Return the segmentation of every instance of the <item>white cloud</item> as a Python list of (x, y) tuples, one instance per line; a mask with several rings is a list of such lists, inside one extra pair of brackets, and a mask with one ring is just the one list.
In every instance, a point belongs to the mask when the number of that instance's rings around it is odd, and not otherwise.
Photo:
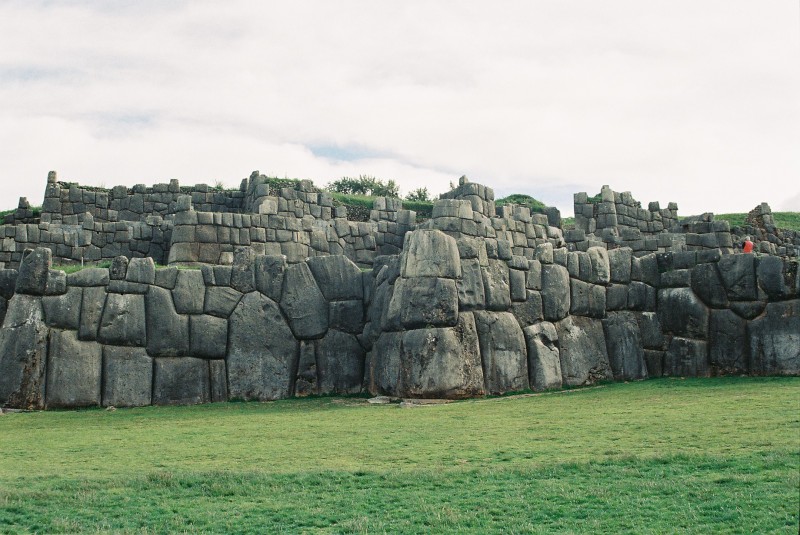
[[(157, 182), (176, 177), (183, 183), (223, 181), (233, 187), (252, 170), (304, 178), (323, 184), (342, 175), (370, 174), (399, 181), (404, 192), (424, 185), (438, 194), (463, 173), (501, 193), (530, 193), (571, 213), (571, 193), (584, 190), (595, 193), (606, 183), (641, 200), (678, 201), (682, 213), (747, 211), (763, 200), (780, 207), (800, 176), (800, 110), (798, 6), (783, 2), (593, 1), (560, 2), (244, 2), (148, 2), (123, 5), (89, 2), (8, 2), (0, 6), (0, 175), (8, 207), (22, 194), (39, 203), (48, 169), (55, 168), (63, 180), (109, 185)], [(313, 154), (315, 146), (358, 148), (364, 156), (339, 160)]]

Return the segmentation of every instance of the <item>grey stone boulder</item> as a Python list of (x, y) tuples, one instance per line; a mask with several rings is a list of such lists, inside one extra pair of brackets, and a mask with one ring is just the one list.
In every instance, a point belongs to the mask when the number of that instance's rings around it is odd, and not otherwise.
[(106, 292), (105, 287), (99, 286), (97, 287), (87, 287), (83, 289), (83, 294), (80, 309), (80, 319), (78, 336), (80, 340), (96, 340), (103, 311), (106, 299)]
[(755, 319), (763, 313), (766, 307), (766, 302), (762, 301), (731, 301), (728, 306), (735, 313), (741, 317), (748, 320)]
[(625, 310), (628, 305), (627, 301), (628, 293), (628, 285), (615, 283), (612, 283), (605, 287), (606, 292), (606, 296), (605, 300), (606, 304), (606, 310), (611, 311)]
[(610, 281), (615, 283), (626, 284), (631, 283), (631, 266), (632, 250), (626, 247), (622, 248), (612, 249), (607, 252), (609, 262), (610, 274)]
[(228, 327), (228, 320), (208, 315), (191, 315), (189, 319), (190, 342), (189, 349), (190, 356), (200, 358), (217, 359), (225, 357), (227, 349)]
[(601, 318), (605, 316), (606, 306), (606, 288), (602, 286), (585, 282), (575, 279), (571, 279), (570, 284), (570, 314)]
[(362, 332), (364, 327), (364, 303), (360, 300), (347, 300), (345, 301), (334, 301), (329, 304), (329, 328), (334, 329), (353, 334), (358, 334)]
[(210, 392), (211, 402), (223, 402), (228, 401), (227, 368), (226, 361), (219, 359), (208, 361), (210, 381)]
[(157, 405), (185, 405), (211, 402), (209, 365), (208, 361), (190, 357), (166, 357), (154, 359), (152, 404)]
[(290, 395), (292, 382), (298, 359), (298, 345), (277, 304), (272, 300), (257, 292), (250, 292), (240, 301), (230, 318), (227, 363), (229, 383), (229, 395), (232, 399), (253, 400), (271, 400), (285, 398)]
[(317, 371), (316, 354), (316, 347), (317, 341), (300, 341), (299, 346), (299, 355), (297, 372), (294, 383), (294, 389), (293, 396), (302, 397), (319, 394), (319, 380)]
[(341, 255), (333, 255), (331, 256), (321, 256), (309, 258), (307, 263), (316, 281), (326, 300), (330, 301), (347, 300), (358, 300), (363, 299), (363, 288), (361, 271), (358, 266), (345, 256)]
[(679, 336), (695, 338), (706, 338), (708, 333), (708, 324), (709, 312), (707, 308), (689, 288), (667, 288), (658, 291), (658, 317), (663, 331)]
[(610, 262), (608, 252), (605, 247), (594, 246), (588, 248), (587, 255), (590, 262), (590, 272), (588, 278), (588, 282), (604, 285), (609, 283), (611, 279), (610, 274)]
[(476, 327), (478, 333), (482, 362), (484, 379), (487, 392), (494, 394), (502, 394), (506, 392), (524, 390), (529, 388), (529, 384), (527, 360), (527, 352), (524, 335), (516, 319), (511, 313), (505, 312), (476, 311), (474, 314)]
[(187, 316), (178, 314), (175, 309), (170, 291), (156, 286), (151, 286), (145, 298), (147, 339), (147, 353), (153, 357), (176, 357), (188, 355), (189, 350), (189, 322)]
[(242, 294), (238, 291), (227, 286), (213, 286), (205, 288), (205, 295), (203, 313), (223, 318), (229, 317), (242, 298)]
[(464, 313), (459, 315), (459, 324), (454, 328), (419, 329), (405, 332), (402, 339), (401, 368), (401, 377), (398, 395), (402, 397), (459, 399), (484, 395), (485, 391), (478, 339), (473, 313)]
[(786, 299), (795, 295), (798, 273), (798, 264), (796, 261), (791, 263), (775, 256), (765, 256), (759, 259), (757, 270), (757, 277), (759, 286), (766, 294), (770, 300), (781, 300)]
[(46, 248), (38, 248), (27, 253), (23, 258), (20, 264), (19, 271), (16, 281), (15, 292), (19, 294), (36, 295), (38, 296), (45, 295), (46, 291), (50, 268), (52, 263), (52, 252)]
[(726, 308), (728, 305), (728, 300), (727, 293), (721, 279), (716, 263), (697, 264), (692, 270), (691, 279), (691, 288), (695, 293), (707, 306), (715, 308)]
[(458, 297), (455, 279), (421, 277), (410, 279), (399, 278), (395, 284), (395, 288), (390, 305), (391, 310), (399, 309), (401, 324), (407, 329), (421, 328), (427, 326), (455, 326), (458, 320)]
[(55, 296), (62, 295), (66, 292), (67, 288), (66, 273), (60, 270), (49, 269), (47, 281), (44, 295), (49, 296)]
[(661, 377), (663, 376), (664, 352), (663, 350), (652, 350), (644, 349), (644, 357), (647, 368), (648, 377), (652, 378)]
[(150, 405), (153, 385), (153, 359), (148, 356), (144, 348), (138, 348), (107, 346), (103, 346), (103, 383), (102, 406), (129, 407)]
[(653, 312), (643, 312), (635, 314), (638, 323), (643, 347), (646, 349), (665, 350), (665, 340), (657, 314)]
[(288, 266), (286, 257), (283, 255), (264, 255), (255, 257), (255, 281), (257, 290), (274, 301), (279, 302), (281, 298), (283, 287), (283, 280), (285, 272)]
[(485, 307), (485, 300), (483, 279), (480, 262), (477, 258), (461, 259), (462, 277), (457, 282), (457, 287), (459, 303), (459, 309), (463, 311), (473, 310)]
[(730, 310), (712, 310), (710, 316), (708, 349), (711, 372), (716, 375), (735, 374), (749, 373), (749, 340), (747, 336), (747, 321), (740, 317)]
[(155, 265), (153, 259), (149, 257), (144, 258), (134, 258), (129, 261), (125, 277), (125, 280), (131, 282), (152, 285), (155, 281)]
[(382, 394), (395, 396), (402, 394), (401, 371), (403, 332), (382, 332), (374, 343), (371, 352), (367, 355), (366, 372), (366, 381), (369, 392), (374, 395)]
[(67, 274), (67, 285), (73, 287), (107, 286), (109, 282), (109, 270), (106, 268), (85, 268), (73, 273)]
[(0, 269), (0, 297), (1, 297), (7, 300), (11, 299), (15, 292), (16, 282), (18, 275), (18, 271), (13, 269)]
[(100, 343), (111, 345), (134, 346), (140, 347), (146, 346), (147, 339), (146, 335), (145, 308), (144, 296), (137, 294), (121, 294), (109, 293), (106, 297), (106, 301), (100, 321), (97, 338)]
[(507, 311), (511, 306), (510, 286), (509, 277), (509, 269), (506, 263), (500, 260), (490, 259), (489, 264), (482, 272), (486, 309), (497, 311)]
[(603, 324), (610, 366), (615, 380), (637, 380), (647, 378), (647, 369), (644, 357), (643, 345), (638, 321), (634, 312), (614, 312), (608, 314), (607, 318), (603, 320)]
[(25, 409), (42, 409), (45, 405), (45, 383), (48, 339), (48, 329), (44, 322), (41, 298), (22, 294), (18, 294), (11, 298), (0, 335), (0, 402), (11, 407)]
[(570, 280), (567, 268), (556, 264), (544, 264), (542, 267), (542, 293), (543, 311), (545, 319), (549, 321), (555, 321), (560, 320), (566, 317), (570, 309)]
[(129, 263), (129, 259), (124, 256), (118, 256), (113, 259), (111, 265), (109, 269), (109, 276), (111, 280), (125, 280)]
[(80, 322), (80, 315), (83, 289), (79, 287), (70, 287), (65, 294), (57, 296), (46, 296), (42, 298), (45, 321), (48, 326), (56, 328), (78, 330)]
[(527, 298), (524, 302), (520, 302), (512, 303), (511, 311), (521, 326), (526, 327), (544, 319), (543, 312), (543, 308), (541, 292), (528, 289), (526, 294)]
[(602, 323), (597, 319), (578, 316), (569, 316), (556, 324), (559, 342), (561, 368), (563, 384), (570, 386), (590, 385), (603, 380), (609, 380), (613, 378), (610, 366)]
[(52, 329), (49, 340), (46, 401), (47, 408), (70, 408), (92, 406), (98, 406), (101, 402), (102, 346), (94, 342), (79, 341), (76, 332)]
[(542, 322), (526, 327), (523, 331), (527, 345), (530, 387), (534, 390), (539, 391), (551, 389), (558, 389), (562, 387), (562, 373), (558, 345), (558, 335), (555, 326), (549, 322)]
[(323, 338), (315, 342), (316, 348), (316, 360), (318, 376), (319, 394), (355, 394), (361, 392), (364, 375), (365, 355), (364, 350), (353, 335), (330, 329)]
[(203, 313), (206, 287), (201, 270), (187, 269), (178, 270), (175, 286), (172, 290), (172, 296), (176, 312), (180, 314), (199, 314)]
[(709, 375), (708, 356), (708, 345), (705, 341), (674, 336), (671, 340), (664, 356), (664, 365), (663, 374), (667, 376), (702, 377)]
[(165, 289), (173, 290), (176, 286), (179, 269), (175, 266), (170, 266), (165, 268), (157, 269), (155, 273), (154, 284)]
[(297, 339), (317, 339), (324, 335), (328, 327), (328, 304), (318, 286), (307, 264), (299, 263), (291, 266), (287, 269), (284, 278), (284, 289), (280, 307), (285, 314), (292, 331)]
[(749, 301), (756, 300), (758, 296), (756, 281), (756, 267), (755, 256), (751, 254), (736, 254), (722, 256), (717, 264), (722, 279), (730, 300), (743, 301)]
[(455, 239), (438, 230), (422, 229), (407, 233), (401, 257), (401, 276), (406, 278), (415, 277), (427, 277), (458, 278), (461, 273), (461, 264), (457, 244)]
[(231, 279), (230, 284), (232, 288), (242, 293), (247, 293), (256, 290), (255, 279), (255, 254), (252, 248), (248, 247), (237, 247), (234, 252), (234, 257), (233, 264), (231, 268)]
[(800, 299), (781, 302), (769, 303), (766, 307), (764, 315), (750, 322), (748, 328), (750, 343), (751, 373), (793, 375), (800, 374)]

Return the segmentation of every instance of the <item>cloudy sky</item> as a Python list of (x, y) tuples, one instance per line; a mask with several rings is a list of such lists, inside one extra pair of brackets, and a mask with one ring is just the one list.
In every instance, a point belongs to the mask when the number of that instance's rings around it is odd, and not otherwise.
[(423, 185), (438, 195), (462, 174), (494, 187), (497, 195), (528, 193), (571, 215), (573, 192), (597, 193), (603, 183), (643, 201), (677, 201), (682, 215), (747, 211), (763, 200), (775, 210), (800, 210), (800, 5), (790, 0), (699, 0), (351, 1), (70, 1), (0, 0), (0, 209), (13, 208), (21, 195), (40, 205), (48, 170), (56, 169), (61, 180), (104, 186), (158, 183), (177, 177), (183, 184), (223, 182), (233, 188), (253, 170), (280, 177), (312, 178), (319, 186), (343, 176), (366, 174), (398, 181), (404, 193)]

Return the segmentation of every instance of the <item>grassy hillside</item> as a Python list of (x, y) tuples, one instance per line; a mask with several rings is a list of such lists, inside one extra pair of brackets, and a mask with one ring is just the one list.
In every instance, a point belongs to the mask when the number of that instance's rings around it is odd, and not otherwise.
[(0, 533), (162, 533), (166, 532), (263, 533), (391, 533), (686, 532), (797, 533), (799, 501), (800, 378), (728, 378), (724, 379), (664, 379), (524, 397), (487, 399), (405, 409), (395, 405), (370, 405), (360, 398), (323, 398), (263, 403), (233, 403), (198, 406), (10, 414), (0, 417)]
[[(776, 227), (780, 228), (800, 231), (800, 212), (772, 212)], [(732, 227), (744, 225), (747, 215), (746, 213), (733, 213), (729, 214), (715, 214), (715, 219), (728, 221)]]

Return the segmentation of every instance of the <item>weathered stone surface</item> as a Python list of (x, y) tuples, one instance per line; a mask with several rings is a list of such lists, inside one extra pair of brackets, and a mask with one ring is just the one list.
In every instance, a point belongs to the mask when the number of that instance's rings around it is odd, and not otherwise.
[(581, 281), (573, 278), (570, 282), (570, 313), (576, 315), (580, 315), (598, 318), (604, 317), (606, 308), (606, 294), (605, 287)]
[(126, 281), (151, 285), (155, 283), (155, 265), (153, 259), (149, 257), (144, 258), (132, 258), (129, 262), (125, 278)]
[(177, 357), (187, 355), (189, 350), (189, 328), (187, 316), (177, 314), (175, 309), (170, 291), (156, 286), (151, 286), (145, 298), (147, 338), (147, 353), (153, 357)]
[(578, 316), (569, 316), (556, 324), (558, 334), (563, 384), (571, 386), (576, 386), (592, 384), (601, 380), (609, 380), (613, 378), (609, 362), (604, 333), (601, 321), (596, 319)]
[(177, 267), (172, 266), (160, 269), (157, 269), (155, 273), (154, 284), (160, 287), (171, 290), (175, 288), (179, 271)]
[(319, 393), (353, 394), (360, 393), (364, 376), (365, 354), (363, 349), (353, 335), (330, 329), (324, 337), (316, 342), (316, 358), (319, 386)]
[(116, 256), (112, 261), (112, 263), (109, 269), (109, 275), (111, 280), (124, 280), (126, 277), (129, 260), (126, 256)]
[(543, 310), (545, 319), (549, 321), (555, 321), (560, 320), (566, 317), (570, 309), (570, 283), (569, 274), (566, 268), (560, 265), (554, 264), (546, 264), (542, 266), (542, 292)]
[(483, 279), (480, 262), (477, 258), (461, 259), (462, 277), (457, 280), (457, 285), (459, 304), (459, 309), (463, 311), (474, 310), (483, 307), (485, 302)]
[(207, 403), (211, 401), (209, 368), (208, 361), (190, 357), (166, 357), (154, 359), (154, 369), (152, 403), (156, 405), (183, 405), (203, 403)]
[(362, 300), (349, 300), (345, 301), (334, 301), (329, 304), (329, 328), (353, 334), (358, 334), (362, 332), (364, 325), (364, 306)]
[(541, 322), (525, 328), (523, 332), (527, 343), (529, 374), (529, 379), (531, 388), (538, 391), (550, 389), (557, 389), (562, 387), (562, 373), (558, 345), (558, 336), (555, 326), (548, 322)]
[(614, 312), (609, 314), (607, 318), (603, 320), (603, 324), (610, 366), (615, 380), (635, 380), (647, 378), (647, 370), (643, 350), (643, 345), (638, 322), (635, 314), (631, 312)]
[(505, 262), (500, 260), (490, 259), (487, 267), (482, 270), (483, 283), (486, 309), (497, 311), (505, 311), (509, 309), (511, 305), (510, 287), (509, 280), (509, 270)]
[(46, 296), (42, 298), (42, 303), (44, 311), (44, 316), (46, 324), (51, 327), (76, 330), (79, 328), (82, 297), (83, 288), (77, 287), (70, 287), (65, 294), (57, 296)]
[(751, 372), (767, 374), (800, 374), (800, 299), (781, 302), (769, 303), (764, 315), (750, 322), (748, 328), (750, 344)]
[(660, 275), (658, 269), (657, 259), (655, 254), (650, 254), (642, 257), (632, 257), (631, 262), (631, 276), (632, 280), (646, 283), (650, 286), (657, 287), (660, 283)]
[(741, 317), (748, 320), (753, 319), (761, 315), (764, 311), (767, 303), (763, 301), (731, 301), (728, 305), (731, 310)]
[(783, 261), (780, 257), (772, 256), (765, 256), (759, 259), (757, 270), (758, 285), (767, 295), (770, 300), (780, 300), (789, 298), (795, 294), (797, 272), (798, 268), (797, 262), (792, 263)]
[(456, 278), (461, 275), (461, 264), (457, 244), (455, 239), (438, 230), (423, 229), (414, 231), (406, 234), (405, 242), (401, 259), (401, 276), (406, 278), (415, 277), (431, 277)]
[(692, 270), (691, 281), (691, 288), (695, 293), (707, 306), (717, 308), (724, 308), (728, 306), (728, 298), (720, 276), (716, 263), (697, 264)]
[(400, 396), (416, 398), (440, 398), (457, 399), (483, 395), (485, 393), (478, 338), (473, 313), (464, 313), (459, 315), (459, 325), (453, 328), (419, 329), (405, 332), (402, 339)]
[(41, 298), (19, 294), (11, 298), (0, 335), (0, 401), (9, 407), (28, 409), (42, 409), (45, 405), (45, 384), (48, 330), (44, 322)]
[(106, 295), (106, 300), (99, 326), (97, 340), (103, 344), (129, 346), (145, 346), (147, 341), (145, 319), (145, 302), (143, 295), (135, 294), (120, 294), (110, 293)]
[(643, 347), (647, 349), (663, 350), (665, 347), (665, 341), (657, 314), (653, 312), (643, 312), (636, 314), (638, 323)]
[(219, 317), (228, 318), (242, 298), (242, 294), (235, 289), (225, 286), (205, 287), (205, 295), (203, 313)]
[(73, 273), (67, 274), (67, 284), (72, 287), (106, 286), (109, 282), (109, 270), (106, 268), (85, 268), (81, 270)]
[(701, 377), (709, 375), (708, 358), (708, 347), (705, 341), (691, 339), (675, 336), (671, 340), (664, 356), (664, 365), (663, 374), (667, 376), (676, 376)]
[(288, 319), (289, 325), (296, 338), (301, 339), (314, 339), (322, 337), (328, 329), (328, 304), (318, 286), (307, 264), (301, 263), (290, 266), (286, 271), (284, 278), (284, 289), (280, 307)]
[(381, 332), (367, 358), (367, 384), (369, 392), (373, 394), (400, 395), (403, 388), (401, 381), (402, 342), (405, 332)]
[(510, 269), (509, 273), (510, 293), (512, 302), (520, 302), (525, 301), (527, 297), (526, 290), (526, 278), (527, 272), (514, 269)]
[(298, 344), (275, 302), (259, 293), (252, 292), (245, 295), (231, 315), (229, 327), (229, 349), (227, 357), (229, 384), (229, 395), (232, 399), (255, 400), (271, 400), (285, 398), (290, 395), (292, 381), (298, 358)]
[(347, 300), (359, 300), (363, 298), (363, 289), (361, 271), (350, 259), (342, 255), (333, 255), (329, 256), (321, 256), (310, 258), (307, 263), (316, 281), (326, 300), (330, 301)]
[(521, 326), (526, 327), (544, 319), (541, 292), (527, 289), (527, 299), (523, 302), (512, 303), (512, 307), (511, 311)]
[(611, 284), (605, 287), (606, 291), (606, 310), (611, 311), (623, 310), (627, 308), (628, 285), (622, 284), (618, 284)]
[(224, 358), (227, 350), (228, 326), (228, 322), (226, 319), (208, 315), (192, 315), (189, 319), (190, 340), (189, 355), (196, 357), (213, 359)]
[(153, 361), (147, 354), (145, 348), (138, 348), (103, 346), (103, 382), (102, 405), (120, 407), (145, 406), (151, 404)]
[(488, 392), (496, 394), (527, 389), (529, 385), (527, 362), (527, 352), (523, 332), (512, 313), (504, 312), (476, 311), (474, 315), (479, 339), (485, 385)]
[(26, 254), (22, 259), (16, 281), (15, 292), (19, 294), (36, 295), (45, 295), (48, 280), (49, 272), (52, 262), (52, 252), (46, 248), (38, 248)]
[(237, 247), (234, 252), (234, 259), (231, 271), (231, 279), (230, 283), (231, 287), (242, 293), (247, 293), (255, 290), (255, 252), (249, 247)]
[(605, 247), (594, 246), (588, 248), (587, 255), (590, 262), (590, 271), (588, 281), (594, 284), (607, 284), (611, 281), (610, 272), (610, 264), (608, 252)]
[(284, 274), (288, 266), (286, 257), (283, 255), (267, 255), (263, 256), (257, 256), (255, 260), (255, 280), (258, 291), (274, 301), (279, 302), (282, 294)]
[(647, 369), (648, 377), (653, 378), (663, 376), (664, 351), (660, 350), (652, 350), (644, 349), (644, 357)]
[(16, 282), (18, 275), (18, 271), (13, 269), (0, 269), (0, 297), (1, 297), (7, 300), (11, 299), (15, 292)]
[(709, 338), (709, 362), (712, 373), (721, 375), (726, 374), (740, 374), (749, 372), (749, 341), (747, 337), (747, 322), (729, 310), (712, 310), (710, 315)]
[(60, 270), (56, 270), (50, 269), (48, 272), (48, 276), (44, 295), (51, 296), (63, 295), (66, 291), (67, 287), (66, 277), (66, 273)]
[(707, 308), (695, 295), (689, 288), (669, 288), (658, 290), (658, 315), (663, 331), (684, 337), (705, 338), (708, 333), (708, 321), (709, 313)]
[(53, 329), (50, 334), (48, 357), (46, 404), (48, 408), (60, 408), (94, 406), (101, 404), (102, 346), (94, 342), (83, 342), (78, 340), (76, 332)]
[(175, 309), (179, 314), (198, 314), (203, 313), (205, 293), (206, 288), (201, 271), (197, 270), (189, 270), (184, 269), (178, 270), (176, 282), (172, 293)]
[(455, 326), (458, 320), (458, 298), (456, 283), (453, 279), (422, 277), (410, 279), (401, 278), (396, 281), (390, 308), (393, 314), (395, 309), (399, 311), (401, 324), (408, 329), (419, 328), (427, 326)]
[(224, 402), (228, 400), (227, 375), (227, 365), (225, 361), (220, 359), (208, 361), (210, 380), (210, 392), (211, 402)]
[(755, 256), (751, 254), (734, 254), (721, 257), (718, 263), (719, 271), (730, 300), (748, 301), (757, 299), (756, 271)]
[(632, 249), (627, 248), (618, 248), (607, 251), (610, 271), (610, 281), (616, 283), (627, 284), (631, 282), (631, 267)]
[(317, 341), (299, 341), (299, 358), (297, 374), (295, 379), (293, 396), (303, 397), (310, 395), (319, 394), (319, 385), (316, 360), (316, 347)]
[(80, 320), (78, 336), (80, 340), (96, 340), (106, 298), (106, 292), (104, 287), (101, 286), (97, 287), (88, 287), (83, 289), (83, 293), (80, 310)]

